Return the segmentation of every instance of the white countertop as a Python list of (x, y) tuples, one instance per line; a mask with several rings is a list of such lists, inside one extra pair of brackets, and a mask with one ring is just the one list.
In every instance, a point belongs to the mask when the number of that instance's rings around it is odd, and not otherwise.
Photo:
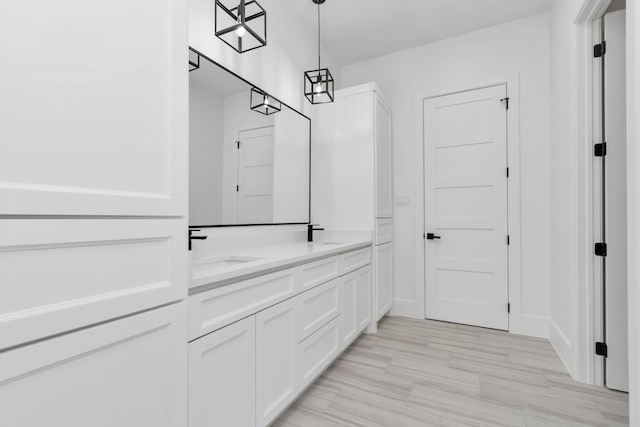
[(193, 259), (192, 278), (189, 288), (191, 293), (196, 292), (195, 288), (206, 286), (206, 288), (221, 286), (248, 277), (266, 273), (322, 258), (347, 252), (372, 245), (371, 239), (343, 241), (333, 240), (325, 242), (320, 241), (311, 243), (301, 242), (251, 248), (236, 249), (210, 253), (205, 257)]

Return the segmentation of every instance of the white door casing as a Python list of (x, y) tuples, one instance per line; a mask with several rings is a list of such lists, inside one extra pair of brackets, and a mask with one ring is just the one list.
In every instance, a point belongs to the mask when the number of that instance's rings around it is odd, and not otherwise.
[(426, 314), (428, 318), (508, 330), (508, 307), (507, 141), (506, 110), (506, 85), (501, 85), (424, 100), (425, 231), (442, 239), (425, 240)]
[(626, 128), (625, 9), (604, 15), (605, 38), (607, 49), (604, 59), (604, 135), (607, 146), (607, 153), (604, 158), (605, 166), (605, 185), (604, 208), (605, 212), (604, 235), (608, 253), (605, 259), (605, 341), (607, 345), (608, 354), (606, 358), (605, 384), (609, 388), (622, 391), (628, 391), (628, 335), (627, 302), (627, 211)]
[(240, 131), (238, 135), (239, 146), (238, 163), (238, 185), (237, 196), (238, 216), (237, 220), (238, 224), (250, 224), (271, 223), (273, 219), (274, 137), (274, 130), (271, 126), (252, 130)]

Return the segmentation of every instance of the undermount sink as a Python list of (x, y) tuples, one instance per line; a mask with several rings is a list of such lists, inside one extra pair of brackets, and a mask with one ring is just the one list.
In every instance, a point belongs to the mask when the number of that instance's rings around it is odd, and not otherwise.
[(258, 257), (237, 256), (233, 255), (225, 255), (220, 257), (210, 258), (193, 266), (199, 269), (207, 269), (205, 270), (234, 266), (242, 265), (242, 264), (263, 259)]

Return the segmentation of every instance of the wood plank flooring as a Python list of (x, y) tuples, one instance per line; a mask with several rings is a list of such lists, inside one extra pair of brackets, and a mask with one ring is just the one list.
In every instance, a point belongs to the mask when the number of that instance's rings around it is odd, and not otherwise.
[(528, 427), (551, 426), (567, 427), (588, 426), (628, 426), (628, 398), (626, 394), (614, 392), (602, 387), (589, 386), (572, 380), (548, 341), (479, 328), (432, 321), (387, 317), (379, 325), (379, 334), (360, 337), (273, 425), (279, 427), (315, 427), (338, 426), (384, 427), (441, 426), (523, 426)]

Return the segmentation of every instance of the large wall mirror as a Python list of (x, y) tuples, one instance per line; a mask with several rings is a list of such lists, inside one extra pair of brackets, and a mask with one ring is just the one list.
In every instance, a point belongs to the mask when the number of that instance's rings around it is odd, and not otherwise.
[[(260, 89), (240, 78), (190, 47), (189, 97), (190, 120), (189, 224), (193, 227), (309, 223), (310, 177), (310, 119), (299, 112), (276, 100), (278, 94), (271, 94), (270, 104), (281, 109), (270, 108), (268, 115), (250, 108), (256, 105), (258, 95), (263, 94)], [(254, 98), (250, 97), (254, 88)]]

